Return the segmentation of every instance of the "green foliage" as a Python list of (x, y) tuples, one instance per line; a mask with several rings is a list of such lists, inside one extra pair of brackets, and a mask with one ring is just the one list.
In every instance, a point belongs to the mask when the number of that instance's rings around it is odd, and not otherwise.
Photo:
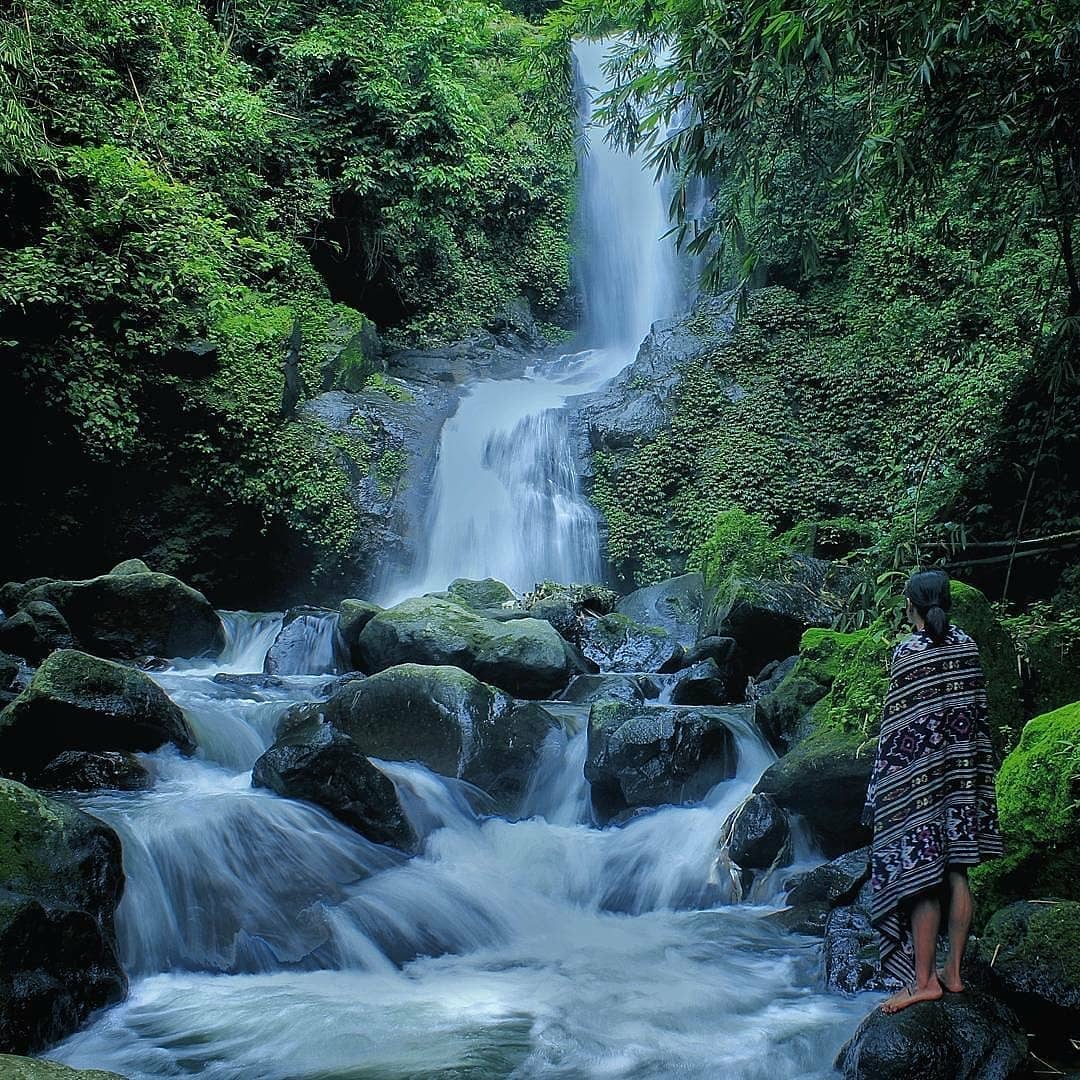
[(721, 587), (725, 582), (775, 576), (778, 572), (787, 550), (782, 544), (773, 539), (771, 531), (760, 517), (738, 509), (731, 509), (720, 513), (715, 520), (712, 533), (694, 552), (691, 559), (691, 567), (702, 571), (706, 584), (712, 587)]
[(800, 644), (800, 658), (793, 675), (808, 678), (830, 689), (814, 706), (812, 717), (816, 729), (840, 731), (867, 739), (877, 734), (888, 683), (888, 662), (892, 636), (882, 623), (868, 630), (845, 634), (827, 630), (811, 629), (805, 633)]

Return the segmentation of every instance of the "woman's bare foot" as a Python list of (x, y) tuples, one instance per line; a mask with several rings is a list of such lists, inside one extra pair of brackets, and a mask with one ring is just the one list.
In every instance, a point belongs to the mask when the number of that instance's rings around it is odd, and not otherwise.
[(936, 975), (932, 975), (927, 985), (921, 988), (912, 983), (885, 1001), (880, 1007), (882, 1011), (888, 1014), (894, 1014), (910, 1006), (921, 1002), (937, 1000), (943, 996), (943, 990)]
[(949, 975), (944, 969), (939, 969), (936, 973), (938, 981), (944, 990), (953, 993), (959, 993), (965, 991), (965, 986), (958, 976), (954, 977)]

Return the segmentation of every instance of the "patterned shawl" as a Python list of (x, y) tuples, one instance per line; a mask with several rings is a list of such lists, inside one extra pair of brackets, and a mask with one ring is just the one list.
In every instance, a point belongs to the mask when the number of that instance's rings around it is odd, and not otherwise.
[(975, 641), (952, 625), (943, 643), (936, 646), (927, 631), (917, 631), (897, 646), (893, 655), (878, 747), (863, 820), (874, 827), (871, 867), (871, 918), (879, 937), (882, 971), (906, 983), (915, 977), (908, 902), (917, 895), (940, 886), (946, 879), (948, 865), (970, 866), (1003, 854), (995, 797), (995, 758), (988, 729), (985, 682)]

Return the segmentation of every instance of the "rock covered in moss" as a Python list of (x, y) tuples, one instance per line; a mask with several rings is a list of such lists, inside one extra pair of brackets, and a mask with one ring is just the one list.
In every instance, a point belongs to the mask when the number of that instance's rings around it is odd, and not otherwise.
[(25, 659), (32, 664), (37, 664), (55, 649), (72, 647), (74, 640), (67, 622), (53, 604), (43, 600), (35, 600), (24, 603), (16, 613), (0, 623), (0, 647)]
[(152, 571), (149, 565), (139, 558), (133, 558), (124, 560), (112, 568), (109, 573), (113, 575), (125, 575), (145, 573), (151, 573)]
[(80, 647), (97, 655), (121, 659), (132, 659), (148, 655), (171, 657), (192, 657), (218, 654), (225, 645), (225, 632), (219, 617), (203, 595), (170, 575), (136, 570), (117, 574), (112, 573), (81, 581), (50, 581), (27, 591), (21, 604), (42, 599), (54, 605), (64, 617)]
[(195, 751), (195, 740), (181, 711), (148, 676), (134, 669), (71, 649), (54, 651), (37, 670), (29, 686), (0, 713), (0, 766), (7, 774), (35, 773), (59, 754), (68, 750), (152, 750), (170, 741), (186, 754)]
[(75, 1069), (60, 1063), (44, 1059), (4, 1054), (0, 1054), (0, 1076), (7, 1080), (126, 1080), (116, 1073), (93, 1069)]
[(127, 982), (116, 955), (113, 916), (123, 888), (120, 843), (112, 829), (91, 816), (9, 780), (0, 780), (0, 918), (0, 1051), (30, 1053), (73, 1032), (92, 1010), (123, 997)]
[(714, 785), (735, 775), (738, 754), (729, 724), (746, 711), (736, 707), (696, 709), (661, 706), (643, 706), (609, 701), (594, 704), (590, 712), (585, 776), (590, 780), (593, 806), (602, 823), (635, 808), (700, 801)]
[(1024, 728), (1018, 746), (1005, 758), (996, 781), (999, 816), (1006, 856), (976, 868), (970, 873), (978, 898), (977, 910), (989, 913), (1017, 899), (1068, 898), (1075, 896), (1080, 874), (1080, 817), (1075, 808), (1080, 795), (1080, 702), (1032, 719)]
[(583, 663), (549, 623), (529, 618), (504, 623), (489, 619), (452, 602), (434, 597), (421, 597), (405, 601), (378, 614), (365, 625), (357, 645), (364, 670), (377, 671), (400, 664), (448, 665), (462, 668), (482, 680), (522, 697), (546, 697), (565, 687), (571, 676), (584, 670)]
[(358, 648), (359, 637), (367, 623), (385, 609), (378, 605), (361, 599), (348, 598), (342, 601), (339, 606), (338, 632), (353, 667), (359, 667), (360, 662)]
[(994, 746), (1004, 754), (1015, 745), (1024, 723), (1023, 689), (1016, 647), (982, 592), (962, 582), (954, 580), (951, 584), (952, 606), (950, 620), (967, 632), (977, 643), (981, 664), (986, 677), (988, 716)]
[(252, 773), (252, 785), (267, 788), (289, 798), (306, 800), (324, 808), (341, 821), (372, 841), (408, 850), (415, 846), (416, 837), (399, 802), (393, 783), (369, 761), (367, 755), (354, 740), (330, 724), (317, 719), (290, 728), (256, 761)]
[(473, 610), (481, 611), (503, 607), (504, 605), (517, 603), (517, 596), (505, 583), (493, 578), (478, 580), (459, 578), (450, 583), (447, 590), (450, 599)]
[(1068, 901), (1046, 904), (1020, 901), (994, 913), (978, 940), (979, 959), (993, 960), (992, 970), (997, 986), (1020, 1015), (1041, 1032), (1074, 1037), (1080, 1028), (1080, 902)]
[(991, 1080), (1016, 1080), (1027, 1073), (1027, 1038), (1015, 1015), (1001, 1001), (971, 989), (961, 994), (945, 994), (940, 1000), (912, 1005), (890, 1016), (875, 1008), (863, 1021), (850, 1041), (841, 1050), (834, 1065), (845, 1080)]
[(557, 726), (555, 719), (539, 706), (516, 702), (513, 698), (456, 667), (408, 664), (392, 667), (361, 681), (347, 683), (320, 708), (327, 721), (354, 740), (364, 754), (391, 761), (418, 761), (441, 775), (464, 779), (488, 792), (501, 808), (512, 811), (523, 792), (548, 734)]
[(661, 581), (637, 590), (622, 598), (617, 604), (616, 611), (642, 625), (660, 627), (687, 649), (698, 639), (705, 591), (704, 579), (700, 573), (695, 572)]
[(683, 647), (661, 627), (641, 626), (625, 615), (613, 613), (605, 616), (586, 619), (579, 635), (579, 646), (586, 659), (597, 666), (603, 672), (657, 672), (674, 670), (681, 664)]

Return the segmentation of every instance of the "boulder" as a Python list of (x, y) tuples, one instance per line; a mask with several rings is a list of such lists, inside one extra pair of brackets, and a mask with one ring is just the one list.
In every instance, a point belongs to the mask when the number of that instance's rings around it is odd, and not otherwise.
[(127, 981), (117, 958), (113, 918), (123, 887), (120, 841), (113, 830), (97, 819), (10, 780), (0, 780), (0, 978), (0, 1052), (31, 1053), (74, 1032), (92, 1010), (124, 997)]
[(13, 688), (20, 673), (21, 665), (16, 658), (0, 651), (0, 691), (7, 691)]
[(112, 568), (109, 573), (113, 575), (126, 575), (144, 573), (152, 573), (151, 569), (143, 560), (136, 558), (132, 558), (123, 561)]
[(504, 583), (493, 578), (474, 580), (461, 578), (451, 582), (447, 590), (450, 600), (476, 611), (499, 608), (509, 603), (517, 605), (517, 595)]
[(20, 610), (0, 624), (0, 647), (25, 659), (32, 664), (37, 664), (55, 649), (72, 647), (74, 642), (69, 625), (55, 606), (44, 600), (25, 601)]
[(358, 643), (360, 635), (369, 621), (384, 610), (379, 605), (363, 600), (350, 598), (342, 601), (339, 606), (338, 632), (344, 647), (349, 656), (351, 667), (359, 667)]
[(65, 751), (48, 763), (34, 779), (34, 786), (42, 790), (87, 792), (102, 789), (132, 791), (150, 787), (151, 779), (148, 772), (133, 754), (119, 751)]
[(689, 667), (707, 659), (713, 659), (722, 668), (738, 658), (738, 648), (737, 643), (733, 638), (714, 635), (697, 639), (685, 652), (685, 662)]
[(744, 694), (742, 673), (737, 667), (721, 668), (714, 659), (708, 658), (678, 673), (671, 689), (670, 699), (673, 704), (686, 706), (727, 704), (740, 701)]
[(677, 670), (682, 664), (683, 648), (668, 632), (658, 627), (642, 626), (623, 614), (614, 613), (604, 616), (586, 619), (579, 635), (579, 646), (586, 659), (597, 666), (603, 672), (656, 672)]
[(724, 708), (694, 709), (663, 706), (645, 706), (615, 702), (601, 702), (591, 706), (585, 774), (591, 785), (593, 807), (603, 823), (632, 808), (700, 801), (714, 785), (735, 775), (737, 756), (735, 742), (728, 726), (737, 710)]
[(169, 657), (192, 657), (218, 654), (225, 645), (225, 633), (220, 618), (202, 594), (169, 575), (150, 572), (127, 572), (120, 574), (108, 574), (84, 581), (50, 581), (28, 590), (22, 601), (43, 600), (54, 605), (63, 616), (80, 647), (101, 656), (128, 659), (149, 655)]
[(870, 847), (862, 847), (819, 866), (802, 876), (788, 892), (787, 901), (791, 906), (815, 902), (826, 902), (832, 907), (853, 901), (869, 877)]
[(181, 711), (149, 677), (137, 670), (71, 649), (54, 651), (37, 670), (28, 688), (0, 712), (0, 767), (7, 773), (35, 773), (65, 750), (151, 750), (171, 741), (184, 753), (193, 753), (196, 743)]
[(44, 1059), (0, 1054), (0, 1076), (7, 1080), (126, 1080), (118, 1074), (94, 1069), (75, 1069), (60, 1063)]
[(759, 670), (771, 661), (788, 657), (798, 650), (800, 639), (805, 630), (814, 627), (827, 628), (832, 626), (838, 614), (836, 595), (848, 596), (850, 570), (806, 556), (794, 555), (790, 559), (785, 580), (735, 579), (723, 581), (708, 595), (702, 623), (702, 634), (734, 637), (746, 655), (748, 670)]
[(732, 815), (724, 827), (725, 841), (730, 857), (741, 869), (768, 869), (787, 844), (790, 836), (789, 821), (786, 813), (767, 795), (757, 794), (750, 796)]
[[(617, 602), (616, 611), (643, 626), (660, 627), (688, 650), (697, 639), (705, 592), (704, 580), (700, 573), (695, 572), (668, 579), (632, 592)], [(704, 659), (704, 654), (694, 659)]]
[[(752, 697), (756, 700), (764, 697), (774, 692), (794, 669), (799, 659), (798, 653), (783, 660), (772, 661), (753, 679)], [(706, 640), (726, 640), (724, 639), (702, 639)]]
[(489, 619), (450, 601), (432, 597), (409, 599), (375, 616), (366, 624), (357, 644), (363, 669), (376, 672), (395, 665), (412, 663), (458, 667), (513, 694), (524, 697), (547, 697), (564, 687), (572, 675), (584, 671), (584, 664), (549, 623), (529, 618), (504, 623)]
[(338, 632), (338, 613), (320, 608), (303, 606), (290, 609), (286, 612), (282, 626), (264, 658), (264, 673), (273, 675), (326, 674), (339, 670), (344, 658), (345, 647)]
[(806, 733), (804, 723), (814, 705), (829, 693), (826, 686), (792, 668), (786, 677), (770, 692), (754, 701), (754, 715), (756, 725), (775, 750), (784, 754)]
[(861, 821), (874, 753), (873, 741), (868, 743), (860, 735), (827, 728), (815, 732), (767, 769), (753, 790), (769, 795), (787, 811), (802, 815), (813, 829), (826, 855), (837, 856), (869, 842), (870, 833)]
[(861, 992), (892, 992), (900, 987), (899, 981), (882, 975), (880, 968), (878, 939), (870, 921), (870, 912), (861, 892), (859, 901), (854, 904), (835, 907), (829, 911), (825, 922), (822, 952), (826, 987), (831, 991), (851, 995)]
[(256, 761), (252, 774), (252, 785), (268, 788), (285, 797), (308, 801), (324, 808), (336, 818), (374, 842), (409, 850), (416, 845), (416, 836), (400, 805), (393, 783), (369, 761), (366, 753), (347, 735), (330, 724), (316, 719), (290, 729)]
[(1080, 702), (1031, 719), (1024, 729), (1019, 744), (1004, 760), (996, 780), (999, 819), (1006, 852), (1004, 857), (972, 869), (970, 875), (977, 902), (975, 912), (988, 914), (1018, 899), (1073, 898), (1080, 876), (1080, 815), (1076, 814), (1077, 786), (1076, 778), (1080, 773)]
[(962, 994), (946, 994), (939, 1001), (915, 1004), (891, 1016), (876, 1008), (865, 1018), (850, 1041), (842, 1048), (834, 1065), (846, 1080), (985, 1080), (1012, 1080), (1026, 1074), (1027, 1038), (1015, 1015), (1003, 1003), (978, 991), (970, 990)]
[(1080, 902), (1033, 903), (1020, 901), (1000, 910), (990, 919), (978, 942), (978, 957), (993, 962), (992, 970), (999, 992), (1027, 1023), (1041, 1034), (1075, 1037), (1080, 1029)]
[(648, 696), (639, 680), (624, 674), (589, 674), (574, 676), (567, 687), (559, 696), (559, 700), (582, 704), (590, 704), (594, 702), (606, 700), (620, 701), (628, 703), (643, 704)]
[(558, 726), (555, 718), (538, 706), (516, 702), (510, 696), (456, 667), (407, 664), (384, 670), (364, 680), (346, 684), (321, 707), (325, 719), (352, 738), (366, 755), (393, 761), (418, 761), (436, 773), (465, 780), (487, 791), (501, 809), (512, 810), (523, 793), (547, 735)]

